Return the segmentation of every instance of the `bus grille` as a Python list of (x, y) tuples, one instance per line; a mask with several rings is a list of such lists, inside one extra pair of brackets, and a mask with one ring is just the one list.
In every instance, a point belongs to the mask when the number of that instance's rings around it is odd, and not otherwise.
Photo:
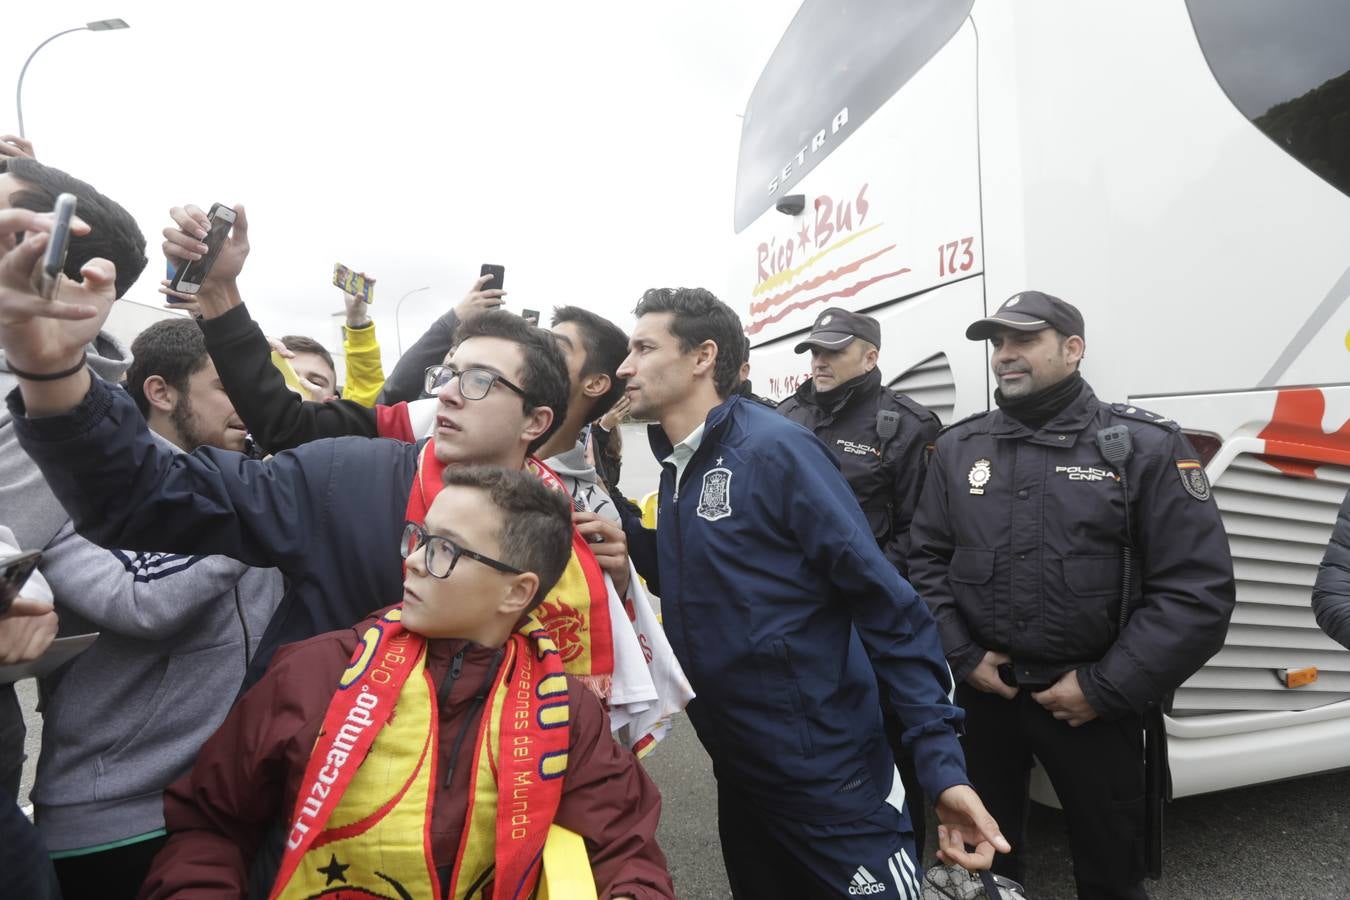
[[(1182, 716), (1221, 712), (1303, 710), (1350, 698), (1350, 652), (1325, 635), (1317, 625), (1311, 607), (1312, 588), (1340, 506), (1350, 485), (1350, 467), (1318, 465), (1316, 480), (1285, 476), (1255, 454), (1240, 454), (1217, 479), (1212, 490), (1228, 534), (1237, 583), (1237, 604), (1223, 649), (1176, 692), (1173, 715)], [(1285, 688), (1274, 673), (1281, 668), (1302, 668), (1316, 665), (1320, 675), (1315, 683), (1295, 689)]]
[(939, 353), (920, 362), (890, 383), (890, 387), (926, 407), (937, 415), (944, 426), (952, 424), (956, 393), (953, 374), (946, 354)]

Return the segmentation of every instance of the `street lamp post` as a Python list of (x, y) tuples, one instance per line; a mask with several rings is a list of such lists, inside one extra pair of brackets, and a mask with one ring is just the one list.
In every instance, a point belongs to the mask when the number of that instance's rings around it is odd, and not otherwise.
[(25, 133), (22, 109), (22, 91), (24, 76), (29, 65), (38, 52), (50, 42), (63, 35), (81, 31), (105, 31), (126, 29), (130, 27), (123, 19), (109, 19), (90, 22), (83, 26), (64, 30), (52, 35), (42, 42), (30, 53), (21, 70), (16, 91), (16, 100), (19, 136), (26, 137)]
[(405, 293), (396, 303), (394, 320), (396, 332), (396, 342), (399, 355), (402, 356), (401, 335), (399, 316), (399, 311), (404, 300), (413, 294), (430, 289), (430, 286), (424, 286)]

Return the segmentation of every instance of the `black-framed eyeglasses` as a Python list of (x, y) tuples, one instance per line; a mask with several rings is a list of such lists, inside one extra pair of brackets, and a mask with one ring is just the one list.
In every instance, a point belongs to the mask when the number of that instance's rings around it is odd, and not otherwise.
[(443, 536), (430, 534), (422, 525), (414, 522), (407, 522), (404, 529), (400, 551), (405, 560), (421, 547), (426, 545), (425, 568), (434, 577), (443, 579), (448, 577), (461, 557), (467, 557), (504, 573), (515, 575), (523, 574), (522, 570), (463, 547)]
[(524, 398), (528, 397), (525, 391), (500, 374), (487, 369), (472, 367), (459, 371), (449, 366), (435, 365), (425, 369), (425, 392), (434, 395), (456, 378), (460, 378), (460, 393), (467, 400), (481, 400), (486, 396), (495, 383), (499, 383)]

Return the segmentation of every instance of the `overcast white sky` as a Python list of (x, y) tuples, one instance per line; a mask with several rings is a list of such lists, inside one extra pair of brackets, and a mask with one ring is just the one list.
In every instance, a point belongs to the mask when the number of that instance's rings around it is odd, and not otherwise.
[[(170, 4), (140, 0), (65, 1), (14, 5), (0, 31), (0, 96), (11, 97), (24, 58), (48, 34), (95, 19), (123, 17), (130, 30), (66, 35), (42, 49), (28, 70), (23, 91), (25, 126), (40, 159), (85, 179), (133, 211), (149, 241), (150, 266), (128, 297), (153, 303), (163, 270), (160, 234), (172, 204), (246, 203), (253, 251), (241, 282), (246, 300), (269, 333), (309, 333), (335, 347), (340, 296), (329, 284), (334, 261), (365, 270), (379, 279), (374, 308), (388, 369), (395, 355), (394, 303), (406, 290), (431, 285), (402, 305), (403, 346), (464, 293), (484, 262), (504, 264), (511, 310), (578, 303), (629, 326), (629, 312), (645, 287), (700, 284), (724, 295), (732, 240), (732, 200), (741, 111), (759, 72), (795, 11), (797, 2), (560, 3), (220, 3)], [(0, 132), (18, 131), (11, 100), (0, 111)]]

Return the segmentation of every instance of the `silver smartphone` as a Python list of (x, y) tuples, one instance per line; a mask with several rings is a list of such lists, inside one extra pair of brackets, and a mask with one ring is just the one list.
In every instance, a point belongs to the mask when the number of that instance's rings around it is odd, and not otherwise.
[(208, 216), (210, 222), (208, 234), (203, 242), (208, 248), (202, 259), (187, 261), (177, 273), (170, 286), (172, 290), (186, 294), (196, 294), (208, 275), (224, 243), (235, 220), (236, 214), (232, 208), (216, 203), (211, 207)]
[(70, 241), (70, 230), (75, 215), (77, 200), (75, 195), (68, 193), (61, 193), (56, 199), (53, 211), (54, 220), (48, 243), (41, 261), (38, 277), (38, 288), (40, 295), (46, 299), (51, 300), (55, 298), (59, 287), (59, 280), (65, 265)]

